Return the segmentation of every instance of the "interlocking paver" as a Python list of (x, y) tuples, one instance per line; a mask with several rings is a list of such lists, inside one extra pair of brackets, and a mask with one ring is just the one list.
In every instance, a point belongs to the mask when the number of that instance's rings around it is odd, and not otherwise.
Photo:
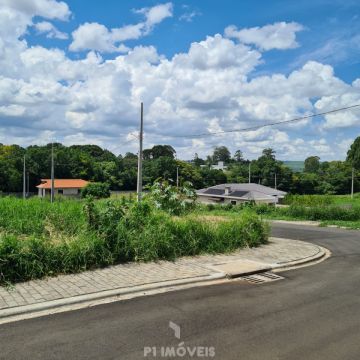
[(214, 255), (205, 255), (194, 257), (186, 257), (173, 262), (162, 261), (150, 263), (130, 263), (117, 265), (93, 271), (87, 271), (80, 274), (61, 275), (57, 277), (17, 284), (10, 288), (0, 287), (0, 310), (12, 307), (27, 305), (92, 293), (100, 291), (122, 288), (128, 288), (136, 286), (173, 280), (193, 278), (214, 274), (215, 270), (212, 265), (241, 260), (250, 260), (271, 263), (285, 263), (315, 255), (319, 248), (314, 245), (298, 241), (281, 239), (271, 239), (270, 244), (256, 248), (241, 249), (230, 254)]

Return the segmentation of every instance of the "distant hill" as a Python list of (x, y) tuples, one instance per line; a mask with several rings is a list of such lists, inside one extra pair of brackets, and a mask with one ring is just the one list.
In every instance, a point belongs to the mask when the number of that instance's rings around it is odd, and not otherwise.
[(283, 161), (284, 165), (285, 165), (293, 170), (293, 171), (298, 172), (303, 172), (304, 168), (304, 161)]

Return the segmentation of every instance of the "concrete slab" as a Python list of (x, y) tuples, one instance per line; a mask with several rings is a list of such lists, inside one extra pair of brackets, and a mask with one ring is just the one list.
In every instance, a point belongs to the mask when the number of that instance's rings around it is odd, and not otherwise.
[(272, 269), (271, 264), (254, 261), (248, 260), (240, 260), (238, 261), (229, 262), (224, 264), (213, 265), (214, 269), (225, 273), (227, 278), (233, 278), (246, 275), (258, 273), (268, 271)]

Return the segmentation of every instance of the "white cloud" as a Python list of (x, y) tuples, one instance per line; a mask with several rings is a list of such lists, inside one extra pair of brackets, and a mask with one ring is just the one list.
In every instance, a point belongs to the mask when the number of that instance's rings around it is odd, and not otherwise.
[(288, 49), (297, 47), (299, 45), (296, 41), (296, 33), (304, 29), (303, 26), (295, 22), (278, 22), (273, 24), (260, 27), (246, 28), (238, 30), (234, 25), (230, 26), (225, 29), (225, 35), (230, 38), (236, 38), (241, 42), (247, 44), (253, 44), (262, 50), (281, 49)]
[(191, 22), (192, 22), (194, 18), (201, 15), (201, 13), (197, 11), (193, 10), (195, 11), (187, 12), (183, 13), (179, 18), (180, 21)]
[(114, 45), (119, 42), (116, 39), (114, 34), (119, 33), (121, 29), (114, 29), (109, 31), (104, 25), (96, 23), (85, 23), (78, 27), (72, 34), (73, 40), (69, 48), (72, 51), (78, 51), (91, 49), (96, 50), (102, 52), (124, 52), (128, 51), (128, 48), (122, 44)]
[(61, 1), (53, 0), (0, 0), (0, 6), (17, 11), (30, 17), (30, 18), (36, 15), (42, 17), (49, 19), (67, 20), (71, 13), (68, 6), (65, 2)]
[(47, 39), (48, 38), (53, 38), (60, 39), (64, 40), (68, 38), (68, 34), (60, 31), (51, 23), (46, 21), (42, 21), (35, 24), (34, 23), (34, 27), (39, 34), (46, 34)]
[[(137, 134), (139, 118), (139, 105), (142, 100), (145, 106), (145, 146), (158, 143), (169, 143), (177, 149), (180, 157), (189, 159), (196, 151), (202, 157), (216, 145), (224, 144), (233, 151), (239, 148), (249, 157), (258, 156), (264, 147), (275, 147), (280, 157), (299, 159), (319, 153), (324, 160), (332, 154), (343, 153), (344, 144), (339, 141), (332, 145), (327, 134), (337, 134), (338, 127), (355, 126), (354, 134), (360, 126), (357, 112), (353, 110), (343, 114), (344, 118), (327, 116), (319, 125), (311, 120), (297, 124), (203, 138), (191, 138), (191, 134), (244, 128), (293, 118), (301, 115), (348, 105), (360, 101), (360, 79), (348, 84), (337, 78), (331, 66), (312, 61), (286, 75), (280, 73), (269, 76), (257, 76), (254, 71), (263, 61), (261, 53), (257, 48), (219, 35), (209, 36), (202, 41), (192, 43), (187, 51), (168, 58), (159, 54), (154, 46), (137, 46), (127, 52), (105, 60), (94, 51), (90, 51), (83, 59), (73, 60), (61, 49), (48, 49), (41, 46), (29, 46), (23, 38), (27, 28), (32, 26), (32, 17), (39, 14), (4, 5), (0, 12), (0, 142), (14, 142), (25, 145), (41, 142), (54, 138), (67, 144), (76, 143), (96, 143), (119, 152), (136, 151), (136, 139), (132, 134)], [(98, 48), (105, 44), (104, 50), (119, 46), (127, 38), (145, 35), (143, 26), (138, 34), (137, 24), (110, 30), (97, 23), (92, 37), (86, 39), (95, 42), (92, 46)], [(149, 9), (142, 11), (149, 26), (162, 20), (167, 13), (158, 9), (150, 15)], [(316, 141), (319, 129), (322, 129), (325, 143)]]
[(145, 17), (144, 21), (137, 24), (122, 26), (124, 27), (109, 29), (103, 25), (95, 22), (91, 23), (85, 23), (79, 26), (72, 34), (73, 40), (69, 48), (71, 51), (94, 50), (102, 52), (126, 52), (130, 49), (121, 43), (127, 40), (138, 39), (150, 33), (154, 27), (165, 19), (172, 16), (172, 11), (173, 7), (171, 3), (167, 3), (165, 4), (157, 5), (150, 8), (144, 8), (135, 11), (140, 14), (141, 14)]
[(147, 30), (151, 30), (153, 26), (160, 23), (165, 19), (173, 16), (173, 7), (172, 3), (168, 2), (170, 3), (161, 4), (148, 8), (144, 8), (134, 11), (137, 13), (143, 14), (145, 16), (146, 20), (145, 22)]

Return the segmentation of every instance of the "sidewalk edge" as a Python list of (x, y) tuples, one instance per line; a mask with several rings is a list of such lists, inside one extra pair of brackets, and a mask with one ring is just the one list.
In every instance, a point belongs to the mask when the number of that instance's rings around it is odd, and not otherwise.
[[(22, 316), (36, 317), (38, 313), (42, 312), (79, 304), (103, 300), (107, 298), (112, 298), (120, 296), (133, 295), (140, 295), (149, 291), (164, 290), (185, 285), (193, 285), (210, 283), (219, 280), (239, 278), (250, 274), (247, 272), (238, 273), (230, 275), (224, 272), (217, 271), (210, 275), (205, 276), (201, 276), (184, 279), (173, 280), (131, 287), (132, 288), (120, 288), (102, 291), (89, 294), (76, 296), (29, 305), (21, 306), (0, 310), (0, 323), (15, 321), (18, 320), (11, 320), (11, 318)], [(330, 251), (320, 246), (316, 245), (319, 250), (315, 255), (294, 261), (283, 263), (270, 264), (266, 270), (262, 269), (258, 271), (253, 271), (252, 274), (268, 271), (275, 271), (290, 270), (294, 268), (315, 264), (325, 259), (331, 255)]]

